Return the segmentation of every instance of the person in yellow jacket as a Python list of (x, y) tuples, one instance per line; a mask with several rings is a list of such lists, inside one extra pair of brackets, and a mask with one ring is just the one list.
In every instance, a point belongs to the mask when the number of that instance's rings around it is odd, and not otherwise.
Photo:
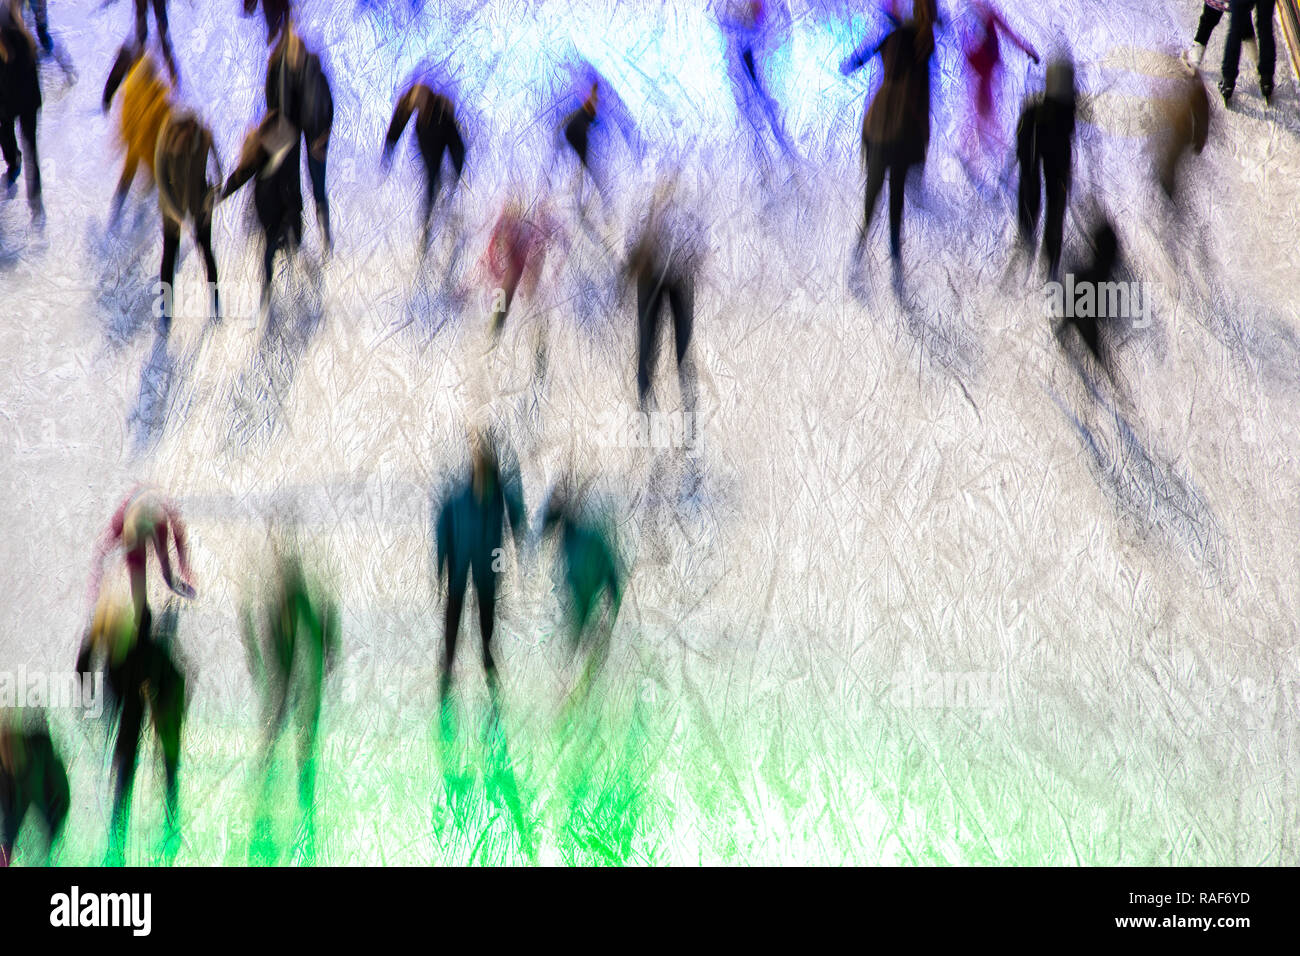
[(102, 101), (102, 111), (106, 114), (120, 88), (122, 105), (119, 120), (119, 137), (125, 153), (124, 165), (114, 197), (110, 222), (115, 225), (140, 165), (144, 165), (151, 186), (154, 180), (154, 164), (159, 133), (168, 120), (172, 110), (169, 88), (152, 59), (142, 46), (124, 45), (120, 50), (105, 86)]

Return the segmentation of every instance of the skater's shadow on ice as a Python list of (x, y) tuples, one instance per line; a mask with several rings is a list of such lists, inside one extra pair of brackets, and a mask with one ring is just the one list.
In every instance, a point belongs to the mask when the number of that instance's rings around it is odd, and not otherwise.
[(301, 361), (324, 321), (323, 302), (319, 285), (320, 277), (316, 274), (295, 290), (286, 290), (282, 300), (278, 296), (273, 300), (263, 333), (248, 364), (239, 374), (231, 387), (229, 424), (226, 445), (228, 450), (265, 446), (278, 430)]
[(159, 279), (151, 270), (147, 256), (154, 237), (142, 203), (133, 210), (125, 210), (115, 230), (91, 228), (88, 245), (91, 250), (95, 284), (94, 296), (106, 342), (114, 352), (125, 347), (154, 322), (155, 290)]
[(1077, 413), (1057, 394), (1049, 389), (1048, 394), (1075, 430), (1097, 484), (1122, 517), (1131, 522), (1143, 536), (1153, 533), (1187, 554), (1211, 575), (1222, 571), (1225, 558), (1224, 543), (1211, 508), (1189, 479), (1181, 474), (1176, 466), (1150, 453), (1124, 416), (1093, 390), (1093, 413)]
[(142, 368), (136, 403), (128, 419), (130, 427), (133, 457), (138, 457), (155, 447), (163, 435), (177, 376), (177, 363), (165, 336), (160, 334), (155, 337), (154, 346), (148, 359)]
[[(978, 409), (965, 384), (978, 376), (983, 363), (983, 354), (980, 344), (964, 319), (956, 290), (952, 288), (952, 297), (945, 302), (935, 299), (931, 292), (917, 287), (917, 272), (904, 269), (890, 273), (890, 264), (874, 265), (874, 275), (868, 277), (859, 265), (850, 270), (849, 288), (855, 299), (878, 316), (897, 316), (896, 332), (904, 333), (919, 350), (920, 359), (933, 371), (953, 378), (978, 414)], [(946, 280), (951, 289), (951, 278)]]
[(393, 331), (404, 331), (425, 340), (432, 339), (447, 326), (456, 322), (474, 302), (474, 297), (455, 281), (456, 269), (463, 252), (464, 241), (459, 239), (448, 264), (434, 264), (431, 260), (423, 263), (417, 269), (403, 308), (403, 317)]
[(210, 322), (204, 329), (200, 338), (192, 347), (182, 350), (177, 349), (173, 340), (161, 334), (157, 334), (149, 357), (142, 368), (136, 403), (128, 419), (131, 435), (132, 455), (137, 458), (155, 449), (165, 433), (168, 421), (182, 418), (188, 410), (189, 401), (182, 403), (184, 384), (189, 378), (204, 341), (215, 326)]
[(1270, 315), (1247, 303), (1236, 306), (1229, 301), (1216, 302), (1199, 317), (1208, 330), (1236, 359), (1269, 384), (1291, 393), (1300, 392), (1300, 336), (1293, 322), (1283, 317)]

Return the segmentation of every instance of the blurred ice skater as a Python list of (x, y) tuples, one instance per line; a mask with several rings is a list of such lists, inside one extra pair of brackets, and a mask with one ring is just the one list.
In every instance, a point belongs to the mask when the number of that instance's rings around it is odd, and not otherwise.
[(287, 19), (268, 60), (265, 88), (267, 110), (280, 116), (294, 127), (305, 142), (307, 164), (319, 224), (327, 253), (332, 250), (333, 243), (326, 181), (328, 152), (334, 118), (334, 102), (330, 83), (320, 56), (309, 48)]
[(435, 207), (439, 197), (444, 156), (450, 160), (453, 176), (449, 193), (460, 183), (466, 161), (466, 147), (463, 132), (457, 120), (455, 103), (446, 94), (435, 91), (423, 82), (415, 82), (400, 96), (386, 135), (382, 157), (383, 166), (388, 169), (396, 145), (411, 118), (415, 118), (415, 139), (424, 164), (426, 177), (422, 230), (422, 256), (428, 253)]
[(43, 713), (22, 715), (12, 712), (0, 712), (0, 868), (8, 867), (12, 862), (15, 846), (24, 821), (30, 810), (38, 817), (46, 835), (45, 863), (49, 861), (59, 841), (70, 807), (70, 790), (65, 765), (54, 745)]
[(503, 534), (508, 523), (518, 548), (526, 534), (522, 488), (516, 468), (503, 468), (489, 440), (477, 435), (472, 438), (470, 474), (435, 505), (434, 520), (438, 579), (446, 578), (448, 589), (445, 617), (444, 648), (440, 686), (443, 734), (451, 734), (450, 694), (459, 626), (471, 579), (476, 593), (485, 675), (495, 703), (500, 689), (491, 645), (495, 624), (499, 574), (504, 570)]
[[(32, 220), (38, 226), (43, 224), (45, 218), (37, 147), (38, 121), (42, 100), (37, 63), (37, 46), (23, 24), (18, 0), (8, 0), (0, 10), (0, 147), (7, 169), (3, 184), (6, 197), (12, 196), (26, 157), (26, 179), (27, 197)], [(16, 130), (21, 131), (22, 147), (20, 151)]]
[(906, 21), (894, 21), (896, 25), (876, 47), (866, 43), (841, 64), (841, 72), (848, 75), (879, 55), (884, 73), (880, 86), (865, 113), (862, 132), (862, 153), (867, 175), (863, 223), (859, 233), (855, 255), (860, 258), (878, 202), (887, 178), (890, 196), (890, 251), (897, 279), (901, 268), (902, 230), (906, 179), (913, 167), (924, 166), (929, 143), (931, 94), (930, 61), (935, 49), (933, 10), (923, 3), (917, 3), (917, 15)]
[(1017, 130), (1017, 155), (1020, 171), (1018, 214), (1019, 233), (1022, 247), (1032, 255), (1036, 248), (1034, 240), (1045, 192), (1046, 206), (1042, 242), (1047, 255), (1048, 278), (1055, 282), (1059, 275), (1066, 211), (1070, 196), (1077, 101), (1074, 65), (1067, 57), (1052, 62), (1047, 71), (1045, 95), (1030, 100), (1022, 111)]

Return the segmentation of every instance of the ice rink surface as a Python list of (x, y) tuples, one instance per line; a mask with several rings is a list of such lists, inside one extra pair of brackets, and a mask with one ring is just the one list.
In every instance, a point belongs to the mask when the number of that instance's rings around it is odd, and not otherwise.
[[(1150, 326), (1122, 331), (1115, 386), (1081, 372), (1054, 339), (1039, 281), (1013, 260), (1014, 197), (958, 161), (966, 91), (959, 77), (961, 20), (943, 3), (930, 160), (907, 205), (902, 293), (891, 290), (884, 223), (875, 223), (860, 270), (849, 266), (862, 200), (857, 130), (878, 66), (845, 79), (835, 66), (878, 20), (794, 1), (767, 75), (801, 157), (758, 164), (737, 122), (714, 17), (700, 2), (427, 3), (419, 15), (337, 0), (301, 2), (301, 30), (327, 60), (337, 105), (329, 168), (336, 250), (324, 259), (307, 195), (308, 239), (294, 265), (281, 265), (269, 321), (256, 315), (261, 254), (244, 193), (218, 208), (214, 237), (224, 285), (250, 290), (217, 327), (183, 315), (163, 342), (150, 315), (161, 240), (155, 201), (139, 184), (116, 235), (105, 228), (120, 158), (99, 98), (130, 8), (80, 0), (51, 3), (52, 27), (81, 75), (75, 86), (46, 62), (40, 137), (48, 224), (34, 231), (21, 194), (0, 206), (0, 474), (9, 499), (0, 578), (0, 671), (68, 671), (87, 621), (90, 554), (113, 509), (138, 479), (174, 493), (189, 526), (198, 596), (182, 617), (180, 643), (194, 689), (182, 756), (183, 864), (242, 863), (249, 855), (260, 715), (236, 621), (268, 560), (268, 518), (291, 513), (343, 609), (344, 659), (325, 705), (315, 857), (294, 848), (291, 782), (284, 782), (285, 861), (426, 864), (430, 862), (1212, 864), (1300, 864), (1297, 842), (1300, 339), (1295, 295), (1300, 106), (1285, 44), (1279, 45), (1278, 94), (1266, 110), (1247, 63), (1231, 111), (1213, 94), (1210, 146), (1187, 167), (1187, 205), (1175, 215), (1151, 177), (1150, 136), (1200, 12), (1194, 0), (1007, 0), (1006, 16), (1045, 54), (1069, 40), (1083, 93), (1066, 261), (1079, 259), (1091, 201), (1113, 217), (1132, 277), (1153, 295)], [(519, 454), (530, 515), (561, 475), (581, 473), (617, 511), (630, 582), (608, 662), (589, 701), (566, 704), (582, 665), (566, 654), (552, 548), (511, 552), (496, 648), (504, 686), (501, 729), (484, 730), (487, 705), (472, 612), (462, 624), (457, 741), (439, 744), (436, 708), (443, 593), (431, 577), (430, 496), (463, 464), (468, 423), (491, 421)], [(494, 350), (478, 262), (510, 182), (538, 184), (554, 153), (551, 76), (575, 50), (611, 77), (652, 148), (643, 168), (616, 165), (614, 213), (595, 231), (579, 226), (562, 162), (549, 171), (572, 244), (549, 256), (538, 294), (517, 304)], [(682, 155), (682, 187), (709, 232), (693, 348), (700, 379), (697, 448), (612, 448), (608, 425), (635, 408), (633, 296), (619, 296), (613, 255), (648, 200), (656, 156)], [(170, 4), (182, 99), (209, 122), (226, 172), (263, 107), (264, 29), (235, 2)], [(432, 57), (457, 78), (470, 132), (468, 174), (423, 265), (417, 255), (421, 170), (405, 142), (388, 176), (378, 162), (393, 104), (414, 67)], [(60, 862), (99, 861), (111, 802), (103, 726), (70, 710), (50, 715), (73, 781), (74, 805)], [(150, 744), (139, 777), (129, 862), (152, 862), (162, 807)], [(1005, 44), (1004, 134), (1043, 74)], [(666, 348), (656, 388), (666, 411), (679, 403)], [(179, 283), (199, 284), (202, 268), (187, 235)], [(1217, 82), (1225, 25), (1209, 44), (1206, 81)], [(545, 328), (548, 360), (539, 379), (533, 347)]]

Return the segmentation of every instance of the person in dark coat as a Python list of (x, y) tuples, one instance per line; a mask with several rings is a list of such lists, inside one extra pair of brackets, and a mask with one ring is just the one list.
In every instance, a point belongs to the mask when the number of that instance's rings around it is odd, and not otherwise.
[(264, 623), (259, 641), (251, 607), (243, 608), (243, 635), (252, 675), (263, 691), (266, 736), (263, 743), (261, 762), (263, 780), (261, 813), (270, 799), (271, 760), (278, 738), (288, 730), (297, 740), (298, 802), (305, 826), (313, 828), (318, 734), (326, 679), (337, 663), (339, 652), (339, 616), (335, 604), (323, 590), (308, 578), (298, 553), (290, 551), (278, 555), (264, 609)]
[[(24, 164), (25, 157), (28, 202), (33, 221), (39, 223), (44, 221), (44, 212), (37, 143), (38, 118), (42, 100), (37, 63), (36, 43), (25, 28), (16, 4), (7, 4), (0, 12), (0, 149), (7, 167), (4, 183), (5, 190), (12, 195)], [(21, 133), (21, 151), (16, 130)]]
[(254, 204), (264, 237), (262, 310), (269, 308), (276, 253), (282, 250), (292, 256), (301, 242), (303, 230), (299, 132), (277, 112), (272, 112), (246, 137), (239, 164), (226, 181), (221, 198), (227, 198), (254, 179)]
[[(160, 210), (163, 221), (163, 252), (160, 278), (165, 294), (173, 288), (182, 227), (187, 221), (193, 224), (195, 240), (203, 256), (210, 293), (211, 317), (219, 319), (218, 271), (212, 244), (212, 220), (216, 197), (221, 184), (220, 164), (216, 164), (216, 182), (211, 184), (208, 179), (209, 159), (217, 159), (212, 134), (193, 113), (171, 114), (159, 135), (154, 164)], [(169, 330), (171, 316), (168, 308), (163, 317), (163, 333)]]
[(901, 258), (901, 235), (904, 205), (904, 189), (908, 173), (914, 167), (924, 165), (930, 137), (930, 105), (931, 95), (930, 60), (934, 51), (934, 23), (932, 15), (925, 15), (899, 24), (874, 48), (863, 47), (841, 64), (841, 72), (848, 74), (863, 66), (878, 54), (882, 59), (883, 81), (864, 116), (862, 135), (862, 153), (867, 172), (863, 224), (858, 238), (857, 251), (860, 256), (881, 193), (888, 178), (890, 194), (890, 239), (891, 257), (897, 264)]
[(181, 738), (187, 701), (187, 681), (172, 652), (179, 612), (175, 601), (169, 601), (156, 628), (147, 602), (140, 618), (134, 618), (129, 606), (118, 604), (107, 596), (101, 601), (78, 656), (76, 672), (87, 675), (94, 667), (104, 667), (112, 706), (107, 715), (117, 728), (113, 760), (115, 791), (110, 827), (107, 865), (123, 865), (142, 732), (148, 722), (152, 724), (163, 760), (165, 780), (165, 849), (170, 857), (179, 849), (180, 826), (179, 777)]
[(502, 470), (497, 455), (486, 441), (478, 438), (473, 443), (470, 474), (436, 507), (435, 528), (438, 578), (446, 577), (449, 589), (445, 617), (445, 645), (440, 690), (445, 717), (448, 705), (459, 625), (471, 579), (477, 596), (484, 666), (490, 690), (495, 696), (498, 684), (491, 644), (494, 629), (498, 587), (497, 576), (502, 570), (504, 530), (508, 522), (518, 548), (526, 533), (522, 489), (515, 469)]
[(455, 105), (448, 96), (437, 92), (423, 83), (417, 82), (409, 87), (399, 100), (385, 138), (382, 162), (387, 169), (397, 143), (411, 119), (415, 116), (415, 137), (426, 170), (426, 185), (423, 212), (423, 249), (428, 250), (433, 212), (439, 194), (444, 154), (450, 159), (453, 174), (452, 189), (458, 184), (464, 170), (466, 147), (462, 129), (457, 121)]
[(626, 274), (636, 285), (638, 329), (636, 362), (638, 401), (643, 412), (647, 407), (665, 308), (670, 311), (680, 389), (685, 413), (693, 414), (695, 407), (695, 382), (689, 359), (689, 349), (693, 331), (696, 281), (703, 252), (703, 230), (698, 220), (684, 210), (674, 196), (672, 184), (665, 180), (658, 185), (649, 212), (629, 250)]
[(1017, 129), (1017, 155), (1020, 171), (1018, 211), (1019, 230), (1022, 243), (1031, 248), (1046, 193), (1046, 212), (1043, 229), (1043, 244), (1047, 254), (1049, 276), (1054, 282), (1059, 273), (1063, 243), (1064, 223), (1072, 182), (1072, 163), (1077, 104), (1073, 65), (1067, 60), (1059, 60), (1049, 66), (1045, 95), (1030, 101), (1023, 109)]
[(278, 114), (295, 127), (305, 142), (308, 168), (318, 219), (327, 251), (333, 248), (326, 180), (328, 151), (334, 115), (334, 104), (330, 84), (319, 56), (308, 48), (288, 21), (268, 59), (265, 89), (267, 110)]

